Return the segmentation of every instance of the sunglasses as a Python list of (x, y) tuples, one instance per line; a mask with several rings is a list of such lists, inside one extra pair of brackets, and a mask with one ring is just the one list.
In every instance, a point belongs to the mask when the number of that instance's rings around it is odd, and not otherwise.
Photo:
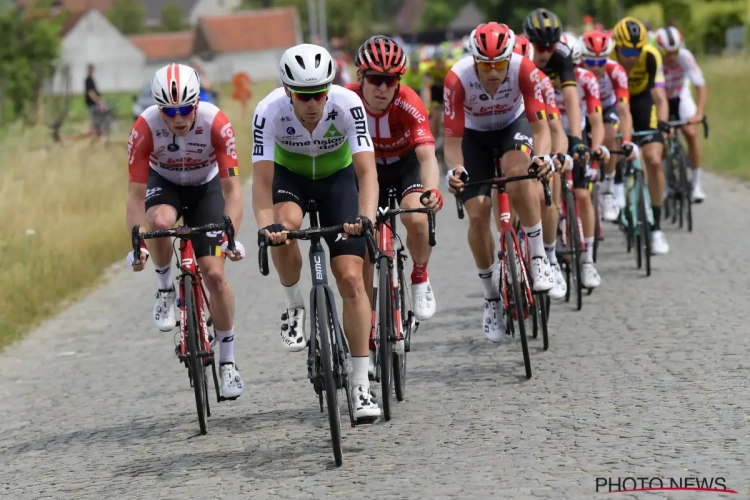
[(584, 64), (588, 66), (592, 66), (601, 67), (605, 65), (607, 61), (607, 58), (601, 58), (597, 59), (585, 59), (583, 60)]
[(318, 90), (314, 91), (305, 91), (291, 90), (290, 88), (290, 92), (294, 99), (303, 102), (308, 102), (312, 100), (319, 101), (325, 99), (329, 92), (329, 89)]
[(365, 80), (370, 84), (376, 87), (380, 87), (384, 83), (388, 88), (392, 88), (399, 84), (400, 78), (396, 76), (382, 75), (365, 75)]
[(175, 117), (178, 113), (182, 116), (188, 116), (194, 111), (195, 107), (194, 105), (185, 105), (187, 106), (175, 107), (164, 107), (160, 108), (161, 112), (165, 115), (171, 118)]
[(640, 56), (642, 51), (642, 49), (635, 49), (621, 48), (619, 50), (623, 57), (631, 57)]
[(500, 61), (491, 62), (483, 61), (476, 61), (476, 64), (479, 69), (484, 72), (488, 72), (492, 70), (492, 69), (501, 70), (507, 67), (509, 63), (509, 60), (504, 60)]
[(540, 52), (544, 53), (553, 52), (555, 49), (555, 45), (545, 46), (538, 45), (534, 44), (532, 44), (536, 52)]

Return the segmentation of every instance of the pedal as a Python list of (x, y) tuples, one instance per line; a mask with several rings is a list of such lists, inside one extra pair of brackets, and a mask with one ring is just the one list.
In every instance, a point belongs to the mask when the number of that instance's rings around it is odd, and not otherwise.
[(238, 399), (239, 396), (227, 398), (223, 397), (225, 396), (220, 396), (219, 399), (219, 401), (223, 402), (226, 401), (233, 401), (237, 399)]
[(395, 352), (400, 356), (404, 355), (405, 349), (405, 342), (402, 338), (401, 340), (396, 341), (394, 345), (394, 352)]
[(362, 418), (355, 419), (355, 425), (362, 425), (371, 424), (377, 421), (379, 417), (360, 417)]

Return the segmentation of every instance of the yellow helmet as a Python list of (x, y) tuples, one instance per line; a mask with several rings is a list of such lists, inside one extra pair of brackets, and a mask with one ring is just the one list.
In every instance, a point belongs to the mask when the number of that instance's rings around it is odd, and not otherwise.
[(647, 44), (648, 38), (647, 30), (642, 22), (635, 18), (631, 17), (625, 17), (616, 24), (613, 30), (613, 37), (617, 46), (622, 48), (639, 49), (643, 48)]

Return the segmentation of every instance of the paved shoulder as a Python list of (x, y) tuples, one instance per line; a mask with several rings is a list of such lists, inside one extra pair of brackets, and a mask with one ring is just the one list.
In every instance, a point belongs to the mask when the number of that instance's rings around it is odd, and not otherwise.
[(277, 331), (283, 300), (274, 271), (265, 279), (257, 272), (252, 216), (249, 212), (240, 239), (251, 252), (243, 263), (227, 263), (237, 298), (236, 356), (248, 389), (238, 401), (214, 405), (207, 436), (197, 435), (194, 401), (186, 372), (173, 355), (173, 335), (155, 331), (150, 318), (155, 281), (153, 271), (135, 274), (118, 265), (108, 284), (3, 353), (0, 368), (0, 494), (11, 499), (192, 498), (437, 498), (594, 498), (597, 477), (725, 478), (726, 487), (750, 495), (748, 419), (749, 332), (748, 279), (744, 272), (750, 240), (749, 189), (706, 175), (707, 202), (695, 208), (695, 233), (667, 230), (672, 254), (653, 259), (653, 277), (643, 278), (614, 228), (608, 228), (600, 254), (602, 285), (577, 313), (567, 305), (553, 305), (551, 347), (546, 353), (532, 340), (534, 378), (525, 382), (519, 344), (490, 345), (481, 333), (481, 287), (465, 240), (466, 222), (458, 220), (449, 202), (438, 220), (438, 246), (429, 268), (439, 307), (436, 317), (421, 327), (409, 358), (406, 401), (396, 404), (391, 422), (344, 429), (344, 466), (334, 468), (327, 424), (306, 375), (305, 354), (282, 351)]

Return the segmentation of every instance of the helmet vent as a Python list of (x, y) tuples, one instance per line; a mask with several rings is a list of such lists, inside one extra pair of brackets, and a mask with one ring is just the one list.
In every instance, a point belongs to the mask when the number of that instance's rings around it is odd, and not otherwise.
[(170, 88), (170, 93), (172, 97), (172, 101), (174, 102), (178, 102), (179, 98), (179, 91), (177, 87), (176, 81), (172, 80)]
[[(288, 64), (285, 64), (285, 71), (287, 75), (287, 76), (290, 80), (294, 81), (296, 80), (294, 77)], [(300, 60), (299, 56), (297, 56), (297, 59)]]
[(315, 68), (318, 68), (320, 65), (322, 58), (322, 54), (318, 53), (315, 57)]
[(295, 58), (297, 62), (302, 69), (306, 69), (305, 66), (303, 58), (301, 56), (297, 55)]

